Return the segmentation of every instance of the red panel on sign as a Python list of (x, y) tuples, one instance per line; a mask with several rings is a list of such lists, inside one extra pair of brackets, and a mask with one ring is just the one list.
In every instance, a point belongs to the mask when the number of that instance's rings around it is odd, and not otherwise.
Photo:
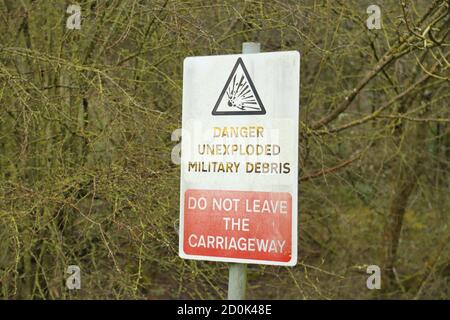
[(238, 191), (202, 190), (190, 190), (185, 191), (184, 204), (184, 252), (189, 255), (208, 256), (286, 262), (291, 261), (292, 217), (292, 196), (286, 192), (260, 192)]

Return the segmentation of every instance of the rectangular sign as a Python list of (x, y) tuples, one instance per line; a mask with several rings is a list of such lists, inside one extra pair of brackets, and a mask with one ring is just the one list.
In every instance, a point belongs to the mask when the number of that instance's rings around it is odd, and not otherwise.
[(298, 156), (299, 80), (300, 57), (298, 51), (199, 57), (188, 57), (184, 62), (181, 167), (180, 222), (179, 254), (183, 258), (190, 259), (293, 266), (297, 263), (297, 212)]

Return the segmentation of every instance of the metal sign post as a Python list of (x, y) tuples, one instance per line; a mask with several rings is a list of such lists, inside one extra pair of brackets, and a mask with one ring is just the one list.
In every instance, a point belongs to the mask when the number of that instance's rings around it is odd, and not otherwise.
[[(247, 264), (230, 264), (229, 271), (228, 294), (228, 300), (241, 300), (245, 299), (246, 294), (247, 274)], [(250, 42), (244, 42), (242, 45), (242, 54), (260, 53), (260, 43)]]
[(247, 264), (230, 264), (229, 271), (228, 294), (228, 300), (244, 300), (246, 295), (247, 273)]

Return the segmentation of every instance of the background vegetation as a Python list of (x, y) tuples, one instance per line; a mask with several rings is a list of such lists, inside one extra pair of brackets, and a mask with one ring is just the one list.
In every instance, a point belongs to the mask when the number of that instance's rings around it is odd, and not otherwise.
[[(0, 0), (0, 297), (12, 299), (101, 299), (225, 298), (228, 272), (226, 264), (183, 260), (178, 257), (179, 167), (170, 161), (172, 148), (171, 133), (181, 125), (182, 61), (186, 56), (239, 53), (242, 41), (260, 41), (263, 51), (297, 50), (301, 52), (301, 101), (299, 227), (299, 264), (294, 268), (249, 266), (248, 298), (301, 299), (382, 298), (419, 299), (450, 299), (450, 195), (449, 10), (448, 0), (347, 0), (242, 0), (80, 1), (82, 17), (81, 30), (66, 29), (67, 8), (71, 1)], [(66, 267), (74, 263), (82, 267), (82, 290), (72, 291), (65, 289)], [(366, 289), (366, 265), (382, 265), (382, 291)], [(375, 3), (382, 9), (382, 30), (368, 30), (366, 8)]]

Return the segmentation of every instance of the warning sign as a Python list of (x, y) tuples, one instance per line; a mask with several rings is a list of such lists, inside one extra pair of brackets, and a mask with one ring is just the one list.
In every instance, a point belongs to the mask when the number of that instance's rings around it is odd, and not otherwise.
[(238, 58), (236, 63), (229, 77), (212, 112), (213, 115), (220, 115), (265, 114), (266, 112), (257, 92), (255, 87), (241, 58)]
[(298, 153), (299, 78), (300, 58), (298, 52), (279, 52), (239, 55), (196, 57), (186, 58), (184, 64), (182, 131), (179, 253), (182, 258), (203, 260), (280, 265), (295, 265), (297, 261), (297, 209)]

